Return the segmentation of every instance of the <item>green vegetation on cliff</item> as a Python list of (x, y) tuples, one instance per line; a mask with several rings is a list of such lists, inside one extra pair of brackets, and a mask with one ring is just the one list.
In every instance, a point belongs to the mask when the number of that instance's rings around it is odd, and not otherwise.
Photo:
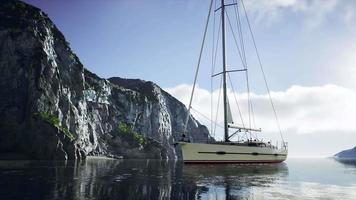
[(60, 121), (58, 117), (50, 114), (46, 112), (42, 112), (38, 113), (38, 115), (41, 119), (49, 123), (57, 128), (67, 136), (71, 141), (75, 140), (75, 136), (66, 128), (60, 125)]
[(133, 130), (133, 126), (131, 124), (123, 122), (120, 122), (118, 125), (119, 134), (125, 137), (129, 137), (128, 138), (137, 142), (141, 145), (143, 145), (147, 144), (147, 139), (142, 135), (138, 133)]

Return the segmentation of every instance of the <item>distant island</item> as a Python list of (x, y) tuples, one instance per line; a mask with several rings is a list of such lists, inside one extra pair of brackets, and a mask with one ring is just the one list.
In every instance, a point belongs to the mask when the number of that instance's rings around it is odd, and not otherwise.
[(338, 153), (334, 155), (334, 158), (339, 160), (348, 159), (356, 160), (356, 145), (353, 149), (345, 150)]

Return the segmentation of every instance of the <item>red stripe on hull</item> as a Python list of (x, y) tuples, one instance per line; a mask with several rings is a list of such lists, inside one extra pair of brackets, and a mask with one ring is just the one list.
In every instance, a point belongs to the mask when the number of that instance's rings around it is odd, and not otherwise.
[(272, 163), (280, 163), (284, 161), (285, 160), (272, 160), (274, 161), (266, 160), (260, 160), (250, 161), (232, 160), (185, 160), (184, 163), (187, 164), (251, 164), (251, 163), (255, 164)]

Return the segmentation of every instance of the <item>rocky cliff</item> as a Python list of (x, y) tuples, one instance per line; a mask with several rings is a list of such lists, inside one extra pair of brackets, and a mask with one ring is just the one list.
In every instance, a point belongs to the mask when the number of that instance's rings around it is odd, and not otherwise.
[[(10, 0), (2, 0), (0, 6), (0, 154), (22, 154), (34, 159), (81, 159), (89, 155), (100, 155), (113, 157), (140, 158), (177, 159), (180, 155), (179, 148), (172, 146), (179, 138), (187, 112), (184, 105), (152, 82), (117, 78), (104, 79), (85, 69), (78, 58), (72, 51), (62, 34), (45, 14), (37, 8), (18, 1)], [(191, 117), (188, 124), (188, 131), (192, 133), (193, 140), (211, 140), (207, 128)]]

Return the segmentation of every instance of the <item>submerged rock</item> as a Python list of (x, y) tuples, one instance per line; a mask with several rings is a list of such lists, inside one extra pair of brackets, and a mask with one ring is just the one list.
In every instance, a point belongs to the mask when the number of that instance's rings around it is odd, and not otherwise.
[[(48, 17), (39, 9), (19, 1), (9, 0), (1, 0), (0, 9), (0, 153), (16, 153), (25, 155), (35, 159), (82, 159), (89, 155), (106, 156), (108, 157), (174, 159), (180, 158), (180, 149), (172, 145), (178, 140), (183, 129), (184, 120), (187, 114), (185, 106), (154, 83), (138, 80), (116, 78), (104, 79), (85, 69), (80, 61), (70, 48), (64, 37)], [(194, 140), (212, 140), (206, 127), (190, 117), (187, 130), (191, 132)]]

